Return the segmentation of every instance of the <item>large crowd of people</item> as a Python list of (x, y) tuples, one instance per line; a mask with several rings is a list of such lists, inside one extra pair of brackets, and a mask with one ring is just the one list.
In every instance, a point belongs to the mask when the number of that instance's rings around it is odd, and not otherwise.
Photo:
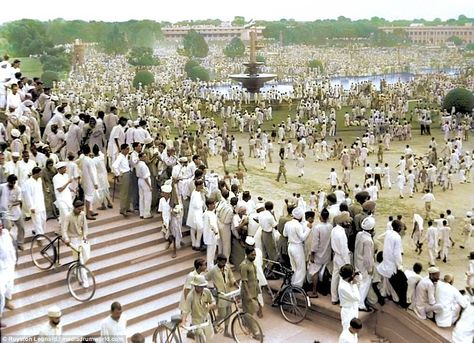
[[(237, 87), (222, 95), (212, 83), (188, 81), (184, 76), (182, 58), (167, 59), (153, 70), (158, 76), (156, 86), (133, 89), (132, 84), (133, 73), (124, 58), (94, 53), (65, 80), (48, 89), (39, 78), (28, 78), (21, 74), (21, 61), (4, 58), (0, 65), (0, 107), (5, 113), (0, 128), (0, 210), (3, 228), (0, 238), (0, 313), (15, 308), (12, 300), (16, 249), (24, 251), (25, 221), (32, 221), (32, 235), (45, 233), (47, 219), (57, 219), (56, 231), (73, 247), (87, 242), (87, 222), (100, 218), (100, 211), (114, 211), (114, 198), (120, 199), (119, 212), (126, 218), (135, 213), (145, 220), (160, 217), (164, 235), (175, 258), (183, 246), (183, 230), (190, 228), (192, 250), (206, 251), (206, 258), (195, 260), (195, 270), (187, 278), (180, 307), (184, 322), (189, 316), (195, 325), (207, 320), (207, 309), (216, 307), (223, 318), (230, 309), (215, 300), (206, 288), (209, 280), (223, 293), (237, 285), (232, 269), (240, 274), (243, 310), (252, 315), (263, 316), (261, 288), (268, 285), (264, 272), (264, 259), (280, 261), (294, 271), (292, 284), (307, 287), (312, 298), (322, 297), (321, 289), (327, 288), (333, 304), (341, 308), (342, 337), (355, 337), (362, 324), (357, 318), (359, 311), (371, 311), (390, 299), (404, 308), (412, 309), (419, 319), (433, 318), (440, 327), (455, 326), (452, 338), (457, 343), (473, 336), (473, 256), (471, 252), (466, 293), (462, 294), (453, 285), (454, 276), (446, 272), (441, 279), (439, 260), (446, 262), (453, 247), (452, 230), (455, 218), (449, 209), (438, 217), (430, 209), (438, 193), (471, 183), (474, 152), (464, 148), (471, 131), (472, 116), (437, 109), (445, 94), (455, 86), (474, 87), (474, 76), (468, 75), (426, 74), (408, 82), (382, 83), (377, 87), (369, 82), (353, 84), (347, 89), (325, 78), (314, 81), (312, 74), (290, 73), (293, 63), (286, 64), (285, 73), (301, 75), (294, 81), (292, 93), (280, 92), (277, 87), (254, 97)], [(288, 195), (284, 208), (276, 210), (276, 200), (251, 192), (246, 175), (251, 173), (247, 159), (256, 159), (264, 171), (267, 163), (280, 163), (276, 181), (287, 181), (287, 164), (295, 164), (298, 177), (305, 178), (305, 168), (310, 162), (333, 161), (327, 186), (311, 193), (307, 202), (301, 194)], [(426, 277), (420, 275), (425, 266), (417, 262), (410, 270), (403, 269), (402, 239), (408, 229), (405, 217), (389, 217), (384, 234), (375, 237), (375, 214), (380, 195), (394, 185), (400, 198), (413, 197), (418, 191), (426, 213), (415, 214), (411, 239), (418, 255), (426, 248), (429, 256)], [(125, 323), (120, 320), (121, 305), (113, 302), (110, 317), (103, 322), (101, 332), (104, 337), (124, 335)], [(342, 139), (336, 114), (345, 105), (351, 109), (344, 114), (343, 127), (359, 126), (363, 134), (352, 141)], [(471, 238), (474, 231), (474, 213), (467, 212), (464, 221), (464, 240), (458, 249), (472, 250)], [(40, 335), (60, 335), (60, 309), (52, 308), (48, 313), (50, 320)], [(393, 141), (403, 141), (406, 146), (397, 165), (388, 165), (383, 155), (392, 149)], [(428, 142), (424, 151), (415, 151), (411, 146), (416, 123)], [(288, 105), (288, 117), (280, 123), (273, 123), (273, 107)], [(444, 142), (438, 142), (430, 136), (434, 118), (440, 121)], [(372, 55), (365, 65), (382, 65), (388, 56), (383, 53)], [(213, 330), (200, 330), (195, 335), (197, 342), (205, 342)], [(206, 62), (225, 73), (221, 56)], [(364, 178), (358, 180), (350, 173), (355, 169), (363, 170)], [(218, 164), (215, 157), (221, 157), (224, 173), (217, 174)], [(410, 112), (409, 102), (418, 96), (422, 98)], [(237, 171), (231, 176), (227, 165), (237, 162)], [(341, 61), (331, 57), (337, 53), (329, 49), (328, 60)], [(272, 122), (271, 130), (261, 129), (266, 122)], [(377, 155), (377, 163), (371, 163), (367, 157)], [(339, 66), (330, 64), (329, 70), (337, 70)], [(9, 234), (16, 231), (15, 240)]]

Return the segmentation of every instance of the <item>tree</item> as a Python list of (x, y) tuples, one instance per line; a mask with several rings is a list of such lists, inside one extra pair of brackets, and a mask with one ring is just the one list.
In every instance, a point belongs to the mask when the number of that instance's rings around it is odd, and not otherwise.
[(319, 69), (319, 72), (322, 72), (323, 70), (323, 65), (321, 61), (319, 60), (312, 60), (308, 62), (308, 67), (312, 69)]
[(65, 54), (49, 55), (42, 55), (40, 58), (44, 70), (47, 70), (60, 73), (67, 72), (70, 70), (71, 66), (70, 56), (64, 53)]
[(54, 46), (46, 34), (46, 24), (37, 20), (23, 19), (23, 20), (7, 23), (2, 29), (2, 33), (10, 45), (12, 55), (23, 56), (38, 55), (43, 54), (44, 49)]
[(449, 37), (447, 41), (452, 42), (453, 42), (455, 46), (461, 46), (464, 42), (460, 37), (456, 36), (453, 36)]
[(109, 33), (105, 37), (104, 41), (102, 42), (102, 46), (105, 52), (111, 54), (117, 55), (118, 54), (124, 54), (128, 49), (127, 41), (124, 33), (119, 29), (116, 24)]
[(183, 38), (183, 49), (186, 55), (190, 57), (195, 57), (202, 58), (207, 56), (209, 51), (208, 45), (203, 36), (198, 33), (194, 30), (190, 30)]
[(237, 57), (242, 57), (245, 53), (245, 46), (241, 39), (238, 37), (234, 37), (230, 42), (224, 49), (224, 54), (228, 57), (234, 58)]
[(257, 55), (256, 58), (256, 62), (266, 63), (266, 59), (265, 57), (261, 55)]
[(53, 71), (46, 71), (41, 75), (41, 79), (43, 82), (45, 87), (49, 87), (52, 88), (53, 86), (53, 82), (55, 81), (59, 81), (60, 79), (57, 73)]
[(474, 43), (470, 43), (466, 45), (466, 50), (470, 51), (474, 51)]
[(244, 26), (245, 24), (245, 18), (242, 16), (235, 16), (232, 22), (231, 21), (232, 26)]
[(187, 75), (191, 80), (196, 81), (199, 79), (201, 81), (208, 81), (210, 80), (210, 76), (209, 71), (205, 68), (199, 65), (191, 68), (190, 72)]
[(455, 107), (456, 112), (463, 113), (471, 113), (474, 107), (474, 96), (473, 92), (467, 89), (461, 88), (457, 88), (450, 91), (445, 97), (443, 101), (443, 108), (450, 112), (452, 107)]
[(155, 80), (154, 76), (151, 72), (142, 70), (143, 71), (137, 71), (133, 80), (133, 85), (135, 88), (139, 88), (139, 86), (145, 87), (146, 86), (153, 84)]
[(130, 53), (128, 55), (128, 61), (131, 65), (138, 66), (152, 66), (157, 65), (159, 64), (159, 60), (155, 57), (153, 53), (153, 49), (145, 47), (136, 47), (131, 49)]

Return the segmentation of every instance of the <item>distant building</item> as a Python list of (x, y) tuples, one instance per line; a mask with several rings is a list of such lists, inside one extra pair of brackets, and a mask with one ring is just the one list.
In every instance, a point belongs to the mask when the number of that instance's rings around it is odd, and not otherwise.
[(396, 30), (402, 30), (406, 32), (407, 36), (413, 43), (430, 44), (444, 44), (451, 36), (456, 36), (463, 40), (466, 43), (474, 43), (474, 26), (471, 24), (467, 24), (463, 26), (425, 26), (421, 24), (413, 24), (406, 27), (381, 27), (378, 29), (386, 33), (392, 33)]
[(217, 26), (206, 25), (202, 26), (175, 26), (162, 28), (162, 32), (165, 38), (175, 40), (179, 40), (188, 33), (188, 31), (193, 29), (200, 34), (203, 35), (206, 40), (230, 40), (235, 37), (238, 37), (245, 41), (250, 40), (250, 31), (255, 29), (257, 33), (257, 39), (263, 38), (263, 33), (264, 27), (258, 26), (251, 28), (247, 26), (229, 26), (225, 25)]

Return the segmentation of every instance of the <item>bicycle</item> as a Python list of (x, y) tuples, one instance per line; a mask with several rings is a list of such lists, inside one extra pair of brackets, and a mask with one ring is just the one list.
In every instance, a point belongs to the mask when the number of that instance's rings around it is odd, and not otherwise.
[[(31, 243), (30, 252), (34, 265), (42, 270), (48, 270), (52, 267), (69, 266), (66, 279), (69, 292), (75, 299), (81, 302), (85, 302), (89, 300), (94, 296), (96, 289), (96, 281), (93, 274), (81, 261), (82, 247), (76, 248), (71, 245), (68, 246), (76, 253), (78, 258), (61, 266), (60, 261), (60, 241), (64, 242), (61, 235), (56, 234), (56, 237), (52, 240), (47, 236), (43, 234), (39, 234), (34, 236)], [(35, 248), (38, 244), (39, 249)]]
[(308, 309), (311, 305), (310, 299), (306, 292), (302, 287), (291, 285), (291, 279), (294, 272), (284, 266), (279, 262), (267, 259), (263, 259), (267, 264), (265, 268), (269, 268), (270, 265), (275, 265), (280, 269), (274, 268), (269, 272), (284, 277), (279, 291), (275, 294), (268, 285), (267, 288), (272, 300), (272, 306), (274, 307), (278, 306), (283, 317), (287, 321), (293, 324), (297, 324), (305, 319)]
[[(210, 312), (211, 321), (201, 324), (202, 327), (212, 324), (215, 331), (219, 332), (222, 324), (233, 316), (231, 323), (231, 331), (234, 341), (238, 343), (251, 342), (263, 342), (263, 335), (262, 330), (256, 319), (249, 314), (241, 311), (238, 300), (240, 296), (240, 289), (225, 294), (219, 292), (213, 295), (221, 300), (234, 303), (235, 307), (234, 311), (222, 319), (217, 320), (216, 313), (212, 310)], [(182, 343), (181, 335), (179, 327), (181, 320), (181, 315), (171, 317), (171, 321), (165, 321), (158, 323), (158, 326), (153, 335), (153, 343)], [(193, 326), (183, 328), (188, 331), (195, 331), (197, 326)]]

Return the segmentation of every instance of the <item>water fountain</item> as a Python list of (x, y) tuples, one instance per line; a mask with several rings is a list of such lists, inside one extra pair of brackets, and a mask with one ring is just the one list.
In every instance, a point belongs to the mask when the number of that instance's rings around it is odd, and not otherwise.
[(243, 64), (246, 68), (245, 73), (238, 74), (234, 74), (228, 75), (231, 79), (242, 83), (242, 87), (246, 89), (251, 93), (258, 93), (265, 83), (273, 79), (277, 76), (276, 74), (260, 73), (259, 71), (260, 67), (265, 64), (262, 62), (257, 62), (256, 57), (256, 51), (258, 47), (256, 40), (256, 31), (252, 30), (250, 33), (250, 58), (249, 62)]

